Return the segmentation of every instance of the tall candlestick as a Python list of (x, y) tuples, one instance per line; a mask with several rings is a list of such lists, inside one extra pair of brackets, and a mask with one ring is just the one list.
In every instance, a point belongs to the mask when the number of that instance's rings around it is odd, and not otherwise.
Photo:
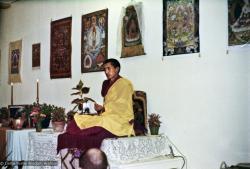
[(13, 105), (13, 83), (11, 81), (11, 105)]
[(39, 102), (39, 79), (37, 79), (36, 83), (37, 81), (37, 95), (36, 100), (38, 104)]

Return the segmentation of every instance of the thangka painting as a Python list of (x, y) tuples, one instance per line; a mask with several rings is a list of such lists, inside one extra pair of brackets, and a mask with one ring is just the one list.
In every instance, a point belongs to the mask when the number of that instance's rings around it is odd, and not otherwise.
[(71, 47), (71, 39), (72, 21), (72, 17), (62, 19), (51, 22), (51, 46), (50, 67), (50, 75), (51, 79), (58, 78), (66, 78), (71, 77)]
[(33, 44), (32, 47), (32, 67), (40, 67), (40, 43), (36, 43), (38, 44)]
[(16, 83), (21, 82), (21, 69), (20, 71), (21, 65), (22, 47), (22, 40), (17, 40), (19, 41), (11, 42), (10, 41), (9, 48), (9, 84), (12, 83)]
[(81, 50), (81, 72), (83, 73), (100, 71), (104, 70), (102, 68), (103, 61), (107, 59), (108, 49), (108, 9), (103, 9), (105, 10), (102, 10), (87, 14), (82, 16), (82, 37)]
[(166, 56), (181, 54), (198, 53), (200, 49), (199, 44), (199, 0), (163, 0), (163, 55)]
[(228, 0), (228, 32), (229, 30), (228, 36), (229, 42), (229, 46), (239, 45), (248, 44), (250, 43), (250, 1), (248, 0)]
[(123, 16), (122, 31), (122, 43), (121, 58), (129, 57), (133, 56), (144, 55), (144, 47), (142, 41), (142, 18), (143, 20), (141, 13), (142, 7), (142, 3), (139, 3), (134, 5), (128, 6), (125, 10), (125, 15)]

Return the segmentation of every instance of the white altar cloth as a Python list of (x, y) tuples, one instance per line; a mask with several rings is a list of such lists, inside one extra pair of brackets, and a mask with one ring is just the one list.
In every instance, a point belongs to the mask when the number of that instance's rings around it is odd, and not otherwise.
[(46, 130), (41, 132), (37, 132), (33, 131), (28, 133), (28, 140), (29, 140), (27, 148), (28, 148), (27, 153), (27, 159), (30, 161), (45, 163), (48, 165), (44, 166), (35, 166), (35, 164), (30, 166), (27, 166), (24, 168), (29, 169), (33, 169), (37, 168), (44, 169), (55, 169), (60, 168), (60, 158), (58, 154), (57, 156), (57, 136), (62, 133), (56, 132), (54, 132), (51, 128), (50, 130)]
[(35, 131), (35, 129), (25, 129), (21, 130), (6, 130), (7, 134), (7, 154), (10, 154), (8, 158), (9, 161), (18, 161), (27, 160), (26, 156), (27, 152), (28, 138), (28, 133), (32, 131)]
[(122, 138), (114, 138), (104, 139), (102, 143), (101, 148), (106, 154), (110, 163), (113, 164), (121, 164), (144, 160), (151, 159), (162, 156), (169, 155), (170, 153), (169, 145), (170, 145), (168, 140), (166, 136), (164, 135), (150, 135), (148, 136), (124, 137)]
[(182, 158), (178, 157), (160, 156), (160, 157), (144, 160), (136, 161), (131, 163), (123, 164), (110, 164), (110, 169), (181, 169), (183, 162)]
[[(150, 135), (148, 136), (125, 137), (119, 138), (112, 138), (104, 139), (102, 143), (101, 148), (106, 154), (109, 162), (110, 169), (166, 169), (181, 169), (183, 162), (182, 158), (176, 157), (172, 157), (170, 154), (170, 150), (169, 145), (171, 145), (166, 135), (158, 135), (154, 136)], [(69, 169), (78, 167), (78, 159), (72, 158), (72, 154), (65, 156), (69, 150), (64, 149), (59, 152), (65, 160), (64, 162), (67, 167), (66, 168), (63, 164), (61, 168), (65, 168)], [(70, 161), (73, 161), (73, 167), (71, 166)]]
[[(45, 151), (49, 153), (52, 151), (56, 151), (57, 144), (58, 143), (54, 144), (57, 139), (57, 135), (60, 133), (54, 133), (52, 129), (43, 129), (41, 133), (35, 132), (34, 128), (31, 129), (13, 130), (10, 129), (6, 130), (7, 136), (7, 154), (10, 154), (7, 159), (8, 161), (12, 161), (11, 164), (15, 165), (14, 168), (16, 169), (19, 167), (16, 165), (20, 163), (18, 162), (24, 161), (24, 168), (32, 168), (31, 166), (27, 166), (27, 163), (34, 161), (42, 161), (42, 158), (48, 158), (47, 162), (48, 161), (54, 160), (55, 157), (53, 155), (49, 154), (44, 155), (38, 159), (37, 160), (37, 155), (39, 154), (35, 153), (36, 155), (31, 155), (31, 149), (36, 149), (37, 151), (35, 152), (40, 152), (42, 149), (44, 153)], [(35, 136), (36, 135), (43, 135), (45, 140), (48, 139), (49, 144), (45, 146), (44, 142), (42, 142), (36, 141), (41, 137), (37, 137), (38, 139), (33, 140), (32, 136), (36, 137)], [(47, 146), (50, 145), (50, 151), (47, 151), (49, 146)], [(53, 135), (54, 135), (54, 137), (46, 137)], [(42, 168), (39, 166), (35, 167), (38, 168)], [(40, 147), (38, 146), (36, 145), (40, 145)]]

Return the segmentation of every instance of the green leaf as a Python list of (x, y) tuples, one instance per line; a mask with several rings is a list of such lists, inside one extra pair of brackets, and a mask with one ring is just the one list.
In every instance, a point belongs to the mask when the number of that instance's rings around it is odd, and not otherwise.
[(95, 104), (96, 102), (96, 101), (88, 97), (84, 97), (85, 102), (90, 101), (94, 102)]
[(80, 90), (83, 86), (83, 82), (80, 80), (77, 86), (79, 87)]
[(83, 99), (79, 99), (77, 98), (75, 99), (70, 103), (75, 104), (80, 104), (84, 103), (84, 100)]
[(71, 95), (78, 95), (82, 92), (74, 92), (76, 93), (72, 93)]
[(79, 104), (78, 107), (79, 110), (81, 111), (83, 108), (82, 104)]
[(89, 92), (90, 88), (88, 87), (83, 87), (82, 89), (82, 93), (87, 94)]
[(73, 104), (77, 104), (79, 100), (77, 97), (76, 99), (75, 99), (70, 103)]

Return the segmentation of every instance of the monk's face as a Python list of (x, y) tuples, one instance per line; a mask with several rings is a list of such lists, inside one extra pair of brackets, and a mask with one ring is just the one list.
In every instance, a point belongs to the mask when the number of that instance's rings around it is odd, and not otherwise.
[(108, 79), (112, 81), (113, 80), (118, 76), (119, 72), (119, 67), (115, 68), (111, 63), (107, 63), (102, 67), (104, 67), (104, 71), (107, 78)]

